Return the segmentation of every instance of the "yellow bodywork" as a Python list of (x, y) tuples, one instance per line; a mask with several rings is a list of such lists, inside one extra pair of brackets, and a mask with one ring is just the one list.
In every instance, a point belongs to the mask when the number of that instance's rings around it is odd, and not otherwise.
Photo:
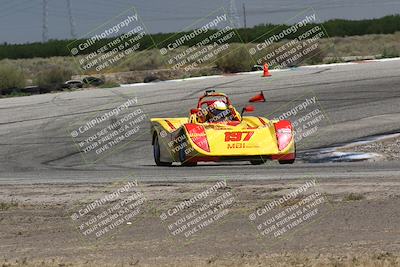
[(153, 140), (156, 133), (158, 137), (164, 161), (179, 161), (179, 152), (181, 143), (180, 136), (186, 136), (188, 146), (182, 148), (186, 150), (188, 157), (221, 157), (262, 156), (281, 155), (295, 153), (295, 147), (293, 137), (286, 149), (279, 151), (274, 124), (277, 121), (271, 121), (263, 117), (258, 117), (246, 116), (236, 125), (229, 125), (221, 123), (196, 123), (196, 125), (200, 125), (204, 127), (210, 151), (208, 152), (196, 145), (192, 138), (184, 126), (184, 124), (193, 122), (193, 118), (155, 118), (151, 119)]

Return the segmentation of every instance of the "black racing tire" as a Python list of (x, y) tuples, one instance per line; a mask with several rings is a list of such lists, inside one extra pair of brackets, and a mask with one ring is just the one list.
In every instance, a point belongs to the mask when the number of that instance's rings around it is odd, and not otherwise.
[(265, 163), (264, 161), (260, 159), (261, 160), (252, 160), (250, 161), (251, 165), (261, 165)]
[(172, 164), (172, 162), (163, 162), (160, 160), (161, 156), (160, 146), (157, 133), (156, 135), (155, 133), (154, 137), (153, 148), (153, 152), (154, 160), (157, 166), (171, 166)]
[(295, 161), (295, 159), (291, 159), (293, 160), (279, 160), (279, 164), (293, 164)]
[(186, 161), (186, 155), (185, 150), (186, 146), (181, 145), (184, 144), (186, 141), (186, 136), (182, 133), (185, 137), (180, 143), (179, 146), (182, 148), (179, 151), (179, 159), (181, 163), (181, 166), (190, 167), (192, 167), (197, 166), (197, 162), (190, 162)]

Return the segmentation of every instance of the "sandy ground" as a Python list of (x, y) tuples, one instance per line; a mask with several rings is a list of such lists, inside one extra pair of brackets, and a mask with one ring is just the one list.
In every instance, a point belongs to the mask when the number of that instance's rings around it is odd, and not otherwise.
[[(231, 180), (196, 183), (147, 183), (140, 181), (130, 192), (121, 193), (119, 197), (90, 211), (93, 216), (85, 215), (74, 221), (73, 214), (107, 195), (127, 185), (130, 179), (111, 184), (58, 184), (6, 185), (0, 187), (0, 263), (4, 266), (24, 265), (35, 266), (179, 266), (400, 266), (400, 179), (372, 178), (322, 180), (309, 175), (300, 180), (282, 180), (243, 182)], [(79, 226), (130, 196), (133, 192), (145, 200), (136, 216), (125, 221), (100, 237), (83, 234)], [(223, 204), (212, 216), (226, 211), (225, 215), (190, 235), (174, 234), (174, 223), (214, 200), (218, 204)], [(308, 212), (317, 210), (316, 214), (278, 236), (273, 232), (264, 236), (257, 226), (286, 211), (285, 216), (278, 216), (281, 222), (293, 215), (287, 210), (296, 206), (303, 210), (302, 217)], [(279, 205), (252, 221), (249, 216), (262, 211), (263, 207), (288, 195), (292, 196)], [(197, 199), (172, 216), (162, 217), (185, 201), (190, 201)], [(216, 189), (202, 200), (194, 197), (212, 188)], [(317, 205), (310, 197), (316, 195), (325, 200)], [(315, 182), (315, 184), (302, 192), (298, 190)], [(215, 205), (203, 212), (217, 209)]]
[[(267, 81), (258, 74), (238, 75), (175, 83), (161, 83), (103, 90), (88, 90), (59, 94), (3, 99), (1, 136), (4, 147), (1, 154), (0, 217), (0, 265), (97, 266), (189, 266), (390, 266), (399, 265), (400, 238), (399, 229), (399, 166), (396, 160), (390, 162), (342, 164), (308, 164), (297, 163), (289, 167), (276, 164), (261, 166), (237, 165), (213, 165), (194, 168), (155, 168), (153, 163), (149, 138), (140, 139), (130, 147), (93, 166), (83, 166), (82, 161), (65, 130), (65, 125), (75, 122), (122, 97), (138, 96), (141, 104), (146, 107), (149, 117), (172, 117), (186, 115), (200, 92), (206, 88), (216, 88), (229, 94), (238, 106), (244, 106), (249, 98), (264, 88), (268, 101), (257, 106), (258, 114), (269, 114), (295, 99), (299, 105), (312, 91), (332, 119), (332, 124), (319, 126), (318, 138), (311, 138), (304, 142), (304, 150), (351, 142), (360, 138), (396, 131), (400, 120), (398, 60), (360, 64), (311, 68), (300, 68), (289, 72), (276, 72)], [(127, 192), (103, 203), (103, 199), (127, 182), (109, 183), (131, 170), (140, 180), (135, 192)], [(194, 198), (215, 184), (218, 177), (225, 178), (236, 177), (204, 198)], [(315, 179), (316, 185), (292, 198), (280, 201), (286, 196)], [(214, 181), (198, 182), (212, 176)], [(118, 219), (118, 215), (131, 217), (125, 220)], [(293, 178), (298, 180), (277, 179), (280, 177)], [(133, 203), (134, 208), (126, 210)]]

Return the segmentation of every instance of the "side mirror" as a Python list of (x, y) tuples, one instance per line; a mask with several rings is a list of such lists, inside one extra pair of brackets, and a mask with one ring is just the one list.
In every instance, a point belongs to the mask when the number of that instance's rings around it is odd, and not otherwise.
[(195, 114), (199, 112), (199, 109), (195, 108), (196, 109), (191, 109), (190, 112), (191, 115)]
[(241, 117), (242, 116), (244, 112), (248, 112), (250, 113), (255, 111), (255, 107), (250, 105), (247, 106), (246, 106), (242, 109), (241, 113)]

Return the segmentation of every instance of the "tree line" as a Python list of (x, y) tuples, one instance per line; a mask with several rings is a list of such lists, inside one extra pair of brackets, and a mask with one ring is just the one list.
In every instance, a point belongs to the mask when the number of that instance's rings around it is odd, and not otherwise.
[[(340, 37), (373, 34), (391, 34), (400, 31), (400, 15), (391, 15), (380, 18), (360, 20), (351, 20), (335, 19), (324, 22), (322, 25), (329, 37)], [(51, 40), (45, 43), (8, 44), (6, 43), (0, 45), (0, 59), (10, 58), (11, 59), (40, 57), (44, 58), (58, 56), (70, 56), (71, 52), (68, 48), (73, 40)], [(275, 34), (288, 27), (288, 25), (280, 24), (262, 24), (249, 28), (241, 28), (237, 30), (241, 39), (233, 38), (228, 42), (259, 42), (258, 38), (263, 35), (266, 37), (269, 35)], [(141, 45), (139, 49), (143, 50), (147, 49), (156, 48), (155, 43), (159, 49), (164, 46), (169, 40), (174, 40), (190, 32), (181, 32), (179, 33), (162, 33), (152, 34), (141, 39)], [(98, 41), (88, 49), (84, 50), (86, 54), (98, 49), (112, 41), (114, 39), (103, 39)], [(290, 39), (316, 26), (316, 24), (310, 24), (300, 29), (296, 34), (285, 36)], [(195, 45), (203, 40), (204, 36), (200, 35), (185, 43), (185, 45)], [(218, 30), (211, 30), (206, 34), (213, 34)], [(75, 42), (84, 42), (87, 40), (75, 40)]]

